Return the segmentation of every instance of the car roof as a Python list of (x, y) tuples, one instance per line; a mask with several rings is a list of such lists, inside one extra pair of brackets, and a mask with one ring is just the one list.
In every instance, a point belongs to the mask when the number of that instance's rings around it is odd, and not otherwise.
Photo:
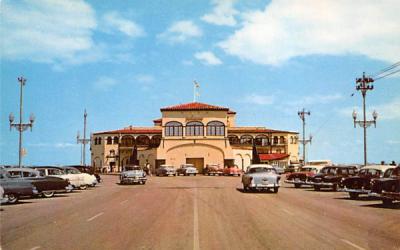
[(266, 164), (251, 164), (248, 168), (248, 169), (253, 168), (260, 167), (271, 168), (275, 168), (273, 166)]
[(159, 166), (162, 167), (172, 167), (173, 168), (175, 166), (171, 165), (162, 164), (162, 165)]
[(318, 170), (319, 170), (325, 167), (324, 165), (303, 165), (305, 166), (301, 166), (301, 168), (314, 168)]
[(31, 172), (36, 172), (38, 171), (30, 168), (7, 168), (3, 170), (10, 172), (13, 171), (18, 171), (22, 172), (20, 171)]
[(367, 166), (360, 168), (363, 169), (376, 169), (381, 171), (384, 172), (388, 169), (394, 168), (397, 166), (387, 165), (367, 165)]

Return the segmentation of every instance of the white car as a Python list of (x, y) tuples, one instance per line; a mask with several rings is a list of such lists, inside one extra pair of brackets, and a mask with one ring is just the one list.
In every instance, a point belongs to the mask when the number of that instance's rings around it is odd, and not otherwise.
[(69, 181), (73, 188), (85, 189), (87, 188), (87, 184), (85, 183), (83, 175), (67, 173), (65, 169), (61, 167), (51, 166), (41, 166), (39, 167), (35, 167), (35, 169), (39, 171), (43, 176), (53, 176), (62, 178)]
[(245, 192), (249, 190), (268, 190), (273, 189), (274, 194), (278, 192), (280, 185), (280, 177), (273, 166), (265, 164), (253, 164), (248, 167), (246, 173), (242, 175), (242, 180), (243, 188)]
[[(98, 185), (98, 182), (95, 176), (85, 173), (80, 172), (79, 170), (73, 167), (64, 167), (62, 168), (66, 171), (64, 172), (71, 177), (72, 176), (77, 176), (81, 177), (83, 182), (83, 186), (89, 187), (87, 186), (94, 187), (97, 183)], [(85, 189), (84, 187), (83, 189)], [(82, 188), (82, 185), (81, 186)]]

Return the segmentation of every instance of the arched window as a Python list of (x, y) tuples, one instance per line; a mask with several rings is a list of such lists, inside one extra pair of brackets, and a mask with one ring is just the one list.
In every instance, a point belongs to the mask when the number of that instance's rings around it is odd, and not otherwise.
[(97, 137), (95, 137), (94, 140), (94, 145), (95, 145), (99, 144), (97, 142)]
[(253, 143), (253, 137), (250, 135), (243, 135), (242, 137), (241, 135), (240, 142), (241, 144), (246, 145), (252, 145)]
[(192, 121), (194, 122), (189, 122), (186, 124), (186, 128), (185, 135), (188, 136), (203, 136), (204, 134), (204, 127), (203, 123), (196, 121)]
[(276, 149), (276, 153), (280, 154), (281, 153), (282, 153), (281, 149)]
[(210, 136), (224, 136), (225, 134), (225, 127), (224, 123), (217, 121), (212, 121), (207, 124), (207, 135)]
[(113, 142), (114, 144), (118, 144), (119, 142), (119, 137), (118, 136), (114, 136)]
[(144, 135), (139, 135), (136, 139), (136, 144), (142, 146), (149, 146), (150, 144), (150, 138), (148, 136)]
[(98, 144), (101, 145), (102, 141), (101, 143), (102, 139), (101, 137), (98, 137)]
[(280, 144), (285, 144), (285, 137), (284, 136), (280, 136)]
[(113, 137), (109, 136), (107, 138), (107, 143), (108, 145), (112, 144), (112, 138)]
[(290, 144), (293, 144), (294, 143), (294, 139), (292, 135), (290, 138)]
[(165, 129), (165, 136), (182, 136), (183, 134), (183, 127), (181, 123), (180, 122), (172, 121), (167, 123), (166, 122)]
[(150, 141), (151, 148), (152, 147), (158, 147), (160, 145), (161, 141), (161, 137), (160, 135), (156, 135), (152, 137)]
[(135, 142), (135, 140), (133, 136), (127, 135), (125, 136), (123, 136), (121, 140), (121, 146), (126, 147), (130, 147), (134, 146)]
[(228, 137), (230, 145), (236, 145), (240, 144), (240, 141), (238, 136), (234, 135), (229, 135)]
[(260, 146), (265, 146), (269, 145), (269, 138), (265, 135), (257, 135), (255, 139), (255, 145)]
[(273, 144), (278, 144), (278, 138), (279, 137), (275, 136), (273, 138)]

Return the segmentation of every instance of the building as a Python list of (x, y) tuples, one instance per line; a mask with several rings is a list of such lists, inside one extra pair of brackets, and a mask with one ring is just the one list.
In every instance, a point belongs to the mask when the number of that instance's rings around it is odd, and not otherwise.
[(135, 127), (131, 126), (121, 129), (110, 131), (96, 132), (91, 135), (91, 161), (97, 171), (109, 171), (116, 172), (120, 171), (124, 165), (128, 164), (135, 147), (137, 148), (137, 155), (140, 165), (150, 164), (153, 171), (162, 164), (174, 165), (176, 168), (185, 163), (193, 163), (201, 173), (206, 164), (218, 164), (222, 166), (236, 165), (243, 170), (251, 163), (253, 154), (257, 154), (261, 162), (283, 166), (293, 163), (298, 163), (298, 132), (268, 129), (264, 127), (237, 127), (235, 123), (236, 113), (228, 108), (196, 102), (182, 104), (161, 108), (161, 118), (154, 120), (153, 127)]

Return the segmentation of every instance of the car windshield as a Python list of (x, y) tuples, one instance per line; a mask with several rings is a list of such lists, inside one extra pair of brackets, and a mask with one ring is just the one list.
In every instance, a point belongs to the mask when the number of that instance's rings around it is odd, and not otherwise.
[(331, 167), (328, 167), (321, 169), (320, 173), (327, 174), (335, 174), (336, 170), (336, 169)]
[(249, 173), (276, 173), (275, 169), (271, 168), (261, 167), (253, 167), (255, 168), (250, 168), (248, 172)]
[(66, 169), (66, 173), (69, 174), (80, 174), (80, 172), (78, 170), (74, 169)]
[(48, 175), (63, 175), (64, 173), (62, 170), (58, 169), (48, 169)]

